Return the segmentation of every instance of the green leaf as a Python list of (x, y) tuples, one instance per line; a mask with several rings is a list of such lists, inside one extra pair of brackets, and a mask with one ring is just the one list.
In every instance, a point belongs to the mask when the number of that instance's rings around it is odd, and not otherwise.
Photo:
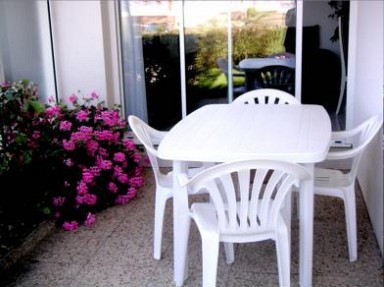
[(35, 100), (30, 100), (32, 101), (29, 101), (30, 106), (34, 109), (35, 112), (40, 113), (44, 112), (45, 108), (44, 107), (39, 101)]
[(24, 160), (25, 164), (29, 164), (32, 160), (32, 157), (30, 153), (29, 152), (25, 152), (27, 153), (24, 153)]
[(15, 142), (18, 144), (26, 143), (27, 141), (27, 135), (23, 133), (21, 133), (17, 135), (15, 139)]
[(51, 214), (51, 211), (49, 207), (45, 207), (41, 209), (41, 210), (44, 215), (47, 215)]

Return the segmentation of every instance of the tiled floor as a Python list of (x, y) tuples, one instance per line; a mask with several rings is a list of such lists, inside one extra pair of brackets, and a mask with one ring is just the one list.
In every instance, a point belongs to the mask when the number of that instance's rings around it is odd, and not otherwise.
[[(71, 286), (75, 287), (100, 286), (148, 286), (173, 286), (172, 273), (172, 201), (167, 204), (165, 231), (163, 239), (163, 258), (159, 262), (152, 258), (153, 197), (153, 180), (150, 168), (145, 170), (147, 180), (138, 197), (127, 205), (111, 208), (99, 214), (97, 225), (90, 229), (82, 228), (72, 233), (57, 230), (42, 242), (28, 259), (18, 273), (6, 283), (1, 281), (0, 286)], [(383, 286), (383, 262), (359, 191), (357, 208), (359, 233), (358, 238), (359, 259), (355, 262), (349, 263), (342, 205), (340, 200), (328, 198), (316, 198), (314, 248), (313, 286)], [(274, 243), (269, 241), (259, 243), (236, 246), (236, 256), (234, 264), (226, 265), (222, 251), (219, 259), (218, 282), (217, 286), (253, 286), (278, 286), (278, 279)], [(201, 241), (197, 230), (193, 224), (191, 231), (189, 255), (189, 277), (184, 286), (201, 286)], [(298, 286), (298, 232), (297, 219), (294, 218), (292, 236), (292, 286)]]

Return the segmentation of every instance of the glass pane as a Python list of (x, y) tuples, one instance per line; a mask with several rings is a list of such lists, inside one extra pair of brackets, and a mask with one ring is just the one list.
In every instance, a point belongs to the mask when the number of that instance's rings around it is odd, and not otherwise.
[[(293, 58), (289, 61), (294, 63), (295, 44), (295, 33), (291, 31), (286, 40), (287, 25), (291, 25), (291, 29), (295, 30), (295, 1), (185, 1), (184, 11), (186, 47), (185, 46), (187, 85), (187, 109), (188, 113), (206, 104), (217, 103), (229, 103), (234, 98), (250, 89), (260, 88), (262, 86), (248, 86), (246, 80), (250, 79), (254, 81), (248, 74), (253, 75), (257, 69), (246, 70), (239, 68), (239, 62), (244, 59), (252, 59), (256, 61), (261, 58), (272, 58), (272, 61), (285, 61), (286, 56)], [(290, 92), (294, 95), (294, 69), (290, 69)], [(228, 54), (231, 54), (232, 64), (228, 64)], [(232, 83), (232, 90), (228, 91), (228, 86)], [(228, 36), (228, 27), (230, 27), (230, 33)]]
[(221, 70), (218, 64), (218, 58), (227, 59), (228, 49), (228, 12), (231, 1), (185, 1), (184, 10), (185, 51), (186, 63), (187, 101), (187, 112), (189, 113), (201, 106), (212, 103), (221, 103), (228, 102), (227, 95), (227, 79), (224, 70), (226, 70), (227, 62)]
[(144, 119), (152, 126), (158, 129), (167, 129), (171, 127), (181, 119), (180, 70), (179, 37), (177, 17), (178, 5), (171, 1), (121, 1), (121, 23), (123, 47), (123, 67), (124, 73), (126, 113), (136, 115)]
[[(150, 125), (160, 129), (170, 128), (182, 118), (182, 98), (186, 97), (186, 111), (189, 113), (206, 104), (217, 103), (229, 103), (235, 97), (245, 92), (247, 88), (246, 70), (239, 68), (239, 61), (248, 58), (274, 58), (277, 53), (279, 58), (284, 58), (288, 48), (285, 44), (287, 28), (286, 22), (295, 23), (295, 13), (287, 13), (287, 11), (294, 12), (295, 1), (196, 1), (189, 0), (185, 1), (121, 1), (121, 22), (123, 45), (123, 58), (126, 114), (135, 114), (147, 121)], [(185, 56), (186, 95), (182, 94), (180, 63)], [(180, 39), (184, 39), (184, 54), (180, 55)], [(183, 23), (183, 35), (179, 35), (179, 23)], [(228, 54), (232, 60), (228, 62)]]
[(246, 91), (262, 88), (272, 88), (282, 90), (294, 95), (295, 91), (294, 87), (295, 83), (295, 51), (296, 19), (296, 7), (294, 1), (243, 1), (236, 4), (232, 9), (233, 59), (235, 66), (239, 66), (245, 73), (246, 79)]

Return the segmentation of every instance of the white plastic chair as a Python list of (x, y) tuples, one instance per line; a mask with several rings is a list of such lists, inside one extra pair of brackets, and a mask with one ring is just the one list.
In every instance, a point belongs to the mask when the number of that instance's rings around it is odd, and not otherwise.
[(203, 287), (212, 287), (216, 285), (217, 268), (219, 249), (219, 242), (229, 243), (229, 244), (261, 241), (271, 239), (276, 241), (277, 256), (280, 287), (290, 287), (290, 240), (287, 219), (282, 216), (281, 211), (283, 204), (293, 185), (297, 185), (299, 181), (309, 179), (310, 175), (306, 169), (299, 165), (285, 162), (266, 160), (247, 160), (220, 164), (205, 170), (189, 180), (184, 174), (179, 176), (180, 183), (185, 192), (196, 193), (203, 191), (209, 193), (212, 202), (200, 203), (192, 203), (190, 210), (190, 215), (196, 223), (202, 238), (203, 276)]
[[(154, 174), (156, 186), (155, 211), (154, 236), (154, 258), (160, 260), (161, 256), (162, 237), (163, 229), (164, 216), (166, 201), (173, 196), (173, 179), (172, 172), (164, 173), (159, 169), (158, 152), (154, 143), (160, 143), (167, 132), (156, 130), (134, 115), (129, 115), (128, 120), (129, 124), (133, 132), (137, 138), (144, 146), (150, 161), (152, 169)], [(206, 163), (200, 168), (191, 168), (187, 171), (191, 176), (199, 172), (210, 164)]]
[(241, 104), (301, 104), (295, 97), (288, 93), (280, 90), (274, 89), (257, 89), (245, 93), (236, 98), (232, 103)]
[(361, 157), (365, 149), (378, 132), (382, 124), (382, 117), (378, 116), (373, 116), (361, 124), (351, 130), (336, 132), (332, 132), (332, 140), (337, 141), (345, 140), (353, 144), (353, 148), (345, 150), (330, 150), (327, 156), (327, 160), (339, 160), (352, 159), (351, 168), (348, 173), (344, 173), (339, 170), (333, 169), (315, 168), (315, 186), (314, 190), (315, 194), (341, 198), (344, 202), (346, 223), (348, 241), (349, 257), (351, 262), (357, 260), (357, 234), (356, 213), (355, 190), (355, 185), (356, 177)]

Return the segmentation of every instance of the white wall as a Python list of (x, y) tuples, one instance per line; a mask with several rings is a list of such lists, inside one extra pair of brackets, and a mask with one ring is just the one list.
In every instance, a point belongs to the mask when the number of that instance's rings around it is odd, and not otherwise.
[[(383, 71), (384, 67), (383, 54), (384, 49), (383, 40), (383, 28), (384, 8), (383, 1), (351, 1), (350, 37), (349, 46), (349, 63), (347, 89), (347, 127), (350, 128), (360, 123), (372, 115), (377, 114), (383, 114), (383, 94), (384, 78)], [(384, 255), (383, 210), (383, 152), (382, 148), (383, 138), (382, 130), (374, 141), (370, 146), (363, 158), (358, 179), (361, 186), (369, 213), (381, 250)]]
[(101, 14), (101, 5), (100, 1), (51, 1), (51, 9), (56, 66), (59, 99), (66, 99), (73, 93), (81, 92), (81, 94), (86, 95), (95, 90), (101, 97), (105, 97), (107, 92), (105, 60), (103, 41), (103, 32)]
[(0, 1), (0, 56), (3, 70), (0, 73), (4, 75), (5, 80), (12, 81), (18, 81), (22, 79), (27, 79), (32, 81), (39, 85), (40, 98), (44, 99), (54, 94), (54, 85), (52, 63), (52, 57), (50, 45), (47, 4), (43, 1)]

